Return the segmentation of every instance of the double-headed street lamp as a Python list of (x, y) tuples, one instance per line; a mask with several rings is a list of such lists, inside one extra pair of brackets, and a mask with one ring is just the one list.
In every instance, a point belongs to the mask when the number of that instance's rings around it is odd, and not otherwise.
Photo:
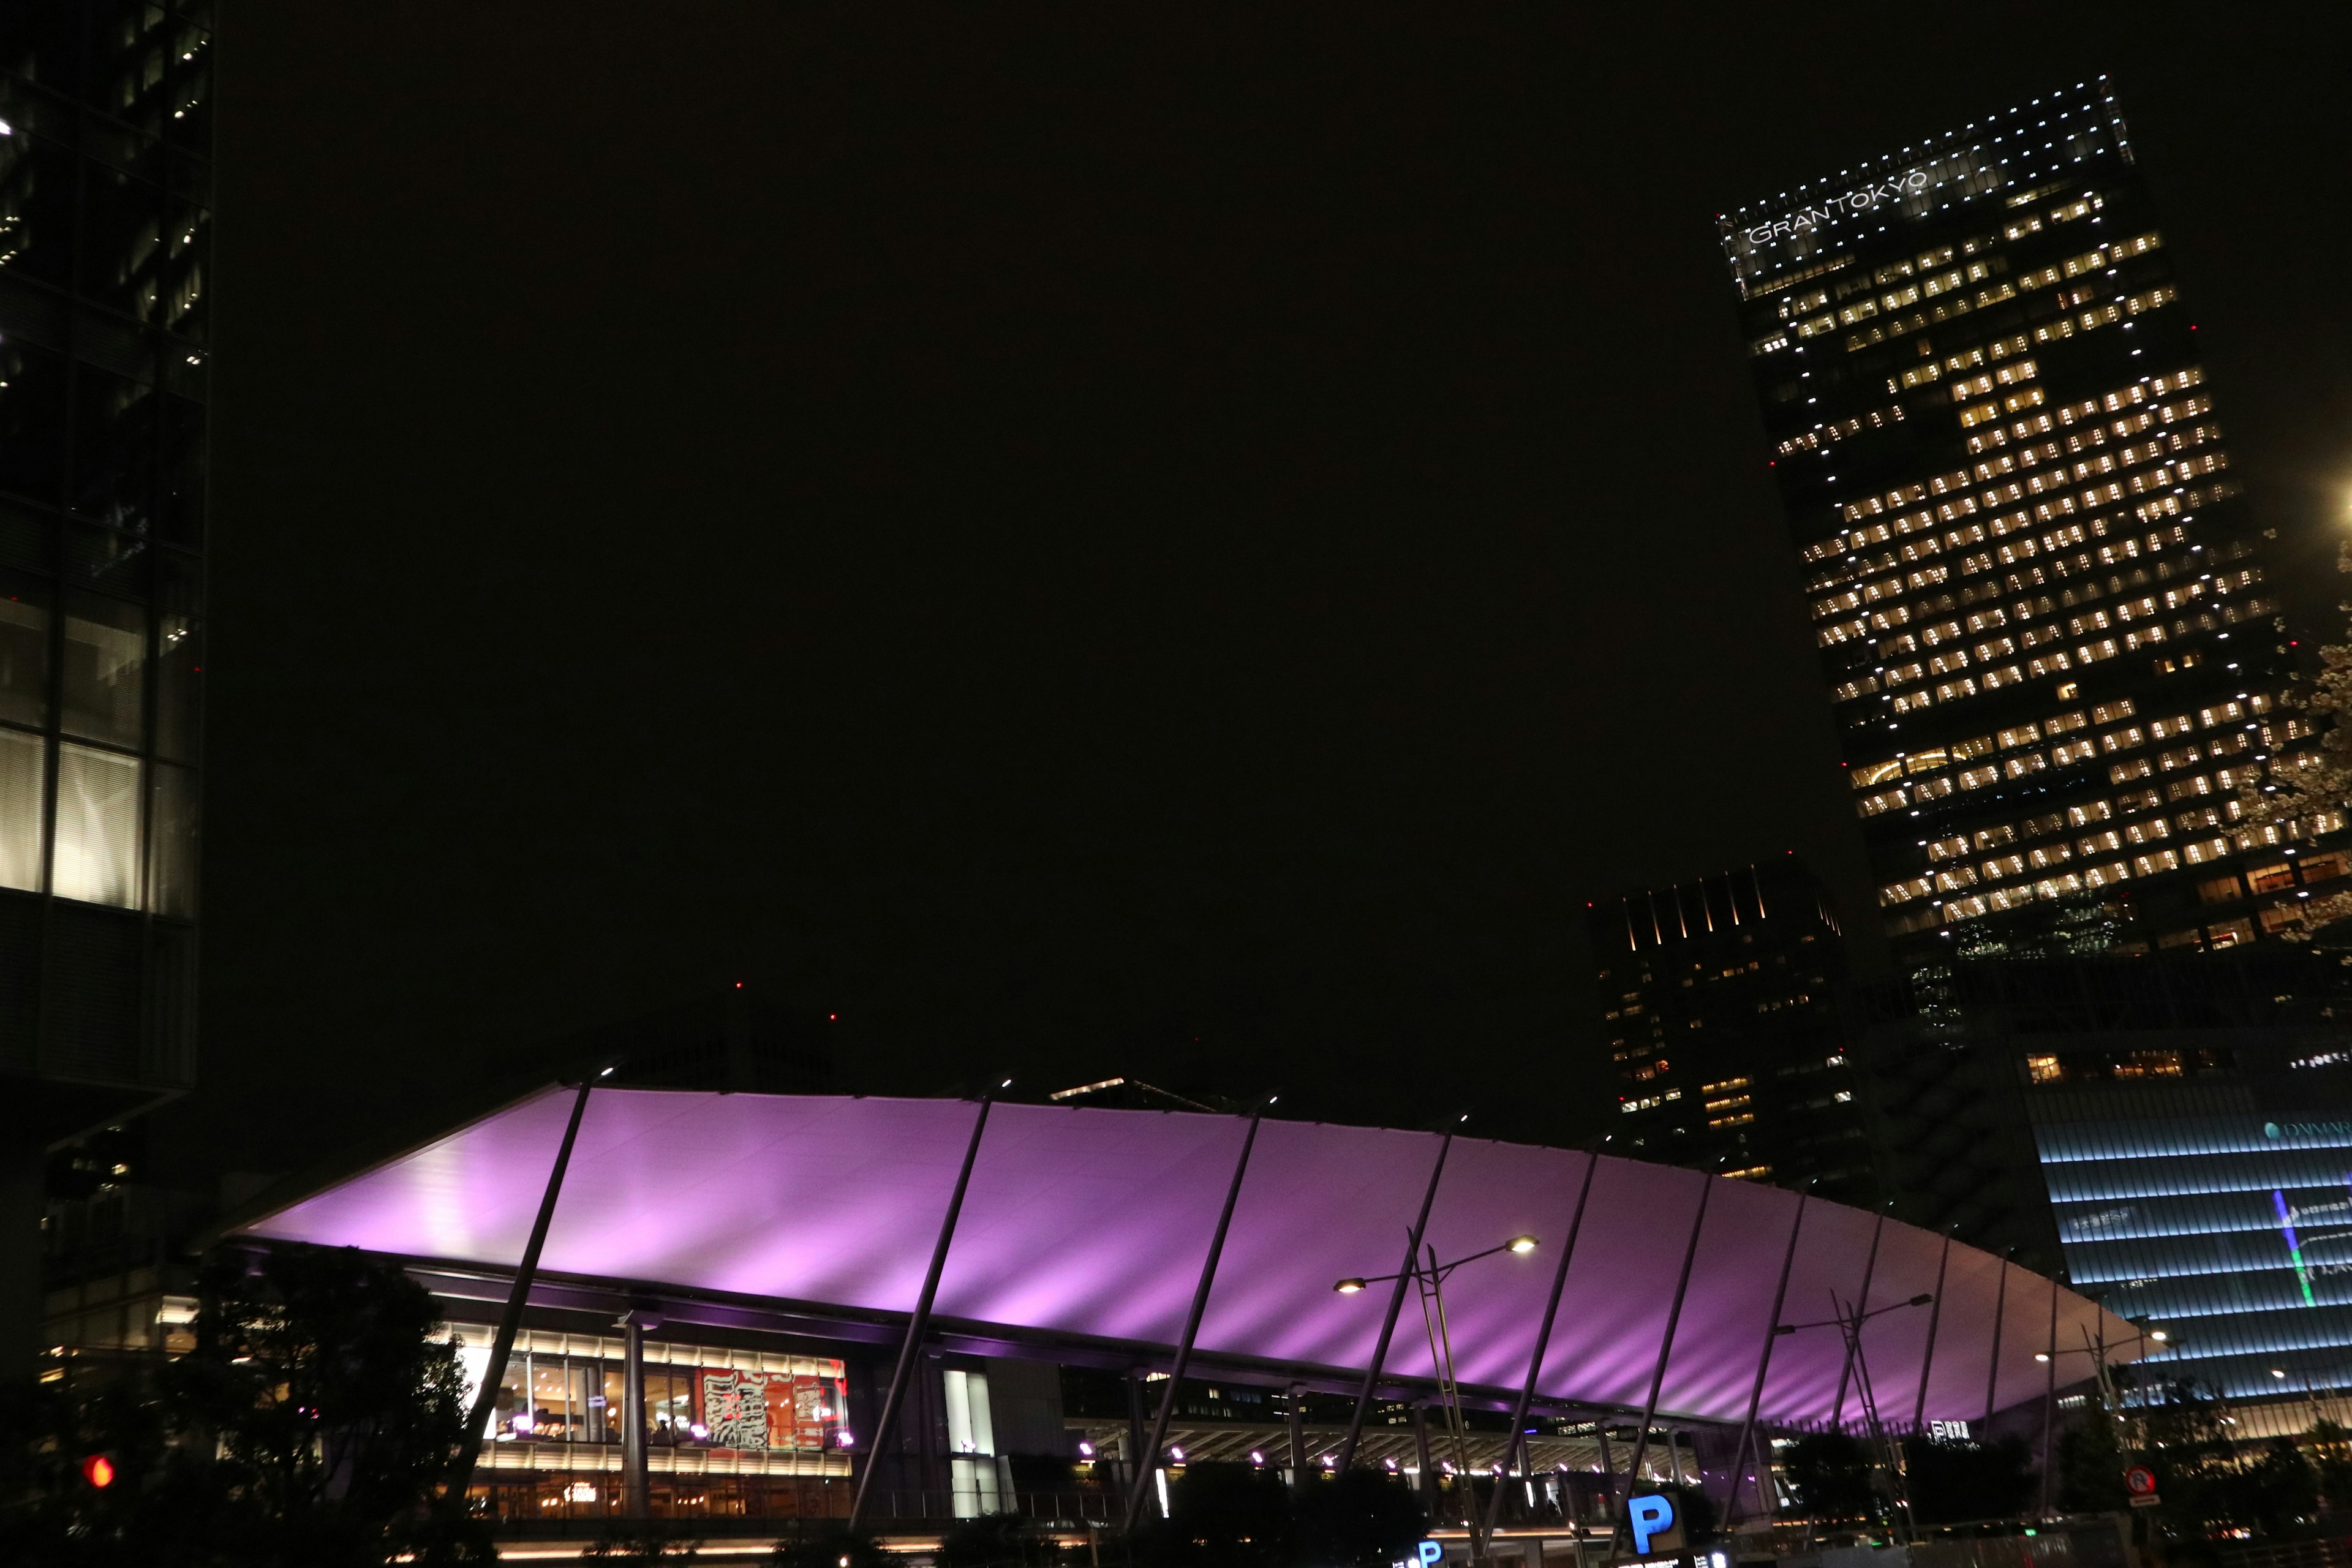
[[(1911, 1508), (1902, 1471), (1888, 1442), (1880, 1416), (1861, 1338), (1862, 1330), (1870, 1320), (1890, 1312), (1929, 1306), (1937, 1300), (1932, 1292), (1922, 1292), (1906, 1300), (1865, 1311), (1857, 1303), (1850, 1305), (1832, 1295), (1838, 1316), (1811, 1322), (1776, 1325), (1774, 1335), (1790, 1335), (1801, 1330), (1829, 1326), (1838, 1326), (1845, 1343), (1847, 1365), (1854, 1374), (1869, 1432), (1895, 1486), (1907, 1539), (1911, 1529)], [(1841, 1379), (1840, 1398), (1842, 1404), (1845, 1380)]]
[[(1462, 1477), (1465, 1492), (1464, 1516), (1474, 1560), (1483, 1561), (1487, 1554), (1474, 1490), (1470, 1487), (1465, 1421), (1454, 1373), (1449, 1329), (1443, 1296), (1443, 1282), (1456, 1269), (1471, 1262), (1506, 1253), (1525, 1257), (1538, 1248), (1538, 1237), (1520, 1234), (1495, 1246), (1447, 1262), (1440, 1262), (1434, 1245), (1426, 1247), (1427, 1263), (1416, 1259), (1410, 1268), (1382, 1275), (1343, 1278), (1334, 1283), (1334, 1291), (1346, 1296), (1362, 1292), (1370, 1284), (1410, 1279), (1418, 1291), (1434, 1367), (1438, 1370), (1450, 1435), (1454, 1447), (1456, 1473)], [(1507, 1443), (1506, 1455), (1520, 1437), (1515, 1431)]]

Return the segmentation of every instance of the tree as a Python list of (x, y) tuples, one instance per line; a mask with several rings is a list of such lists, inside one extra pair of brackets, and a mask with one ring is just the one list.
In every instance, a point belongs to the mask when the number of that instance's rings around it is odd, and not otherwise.
[(942, 1568), (1037, 1568), (1058, 1562), (1062, 1552), (1050, 1533), (1014, 1513), (997, 1513), (962, 1521), (945, 1534), (938, 1561)]
[(893, 1560), (866, 1535), (834, 1526), (779, 1541), (770, 1560), (772, 1568), (888, 1568)]
[(1876, 1518), (1880, 1507), (1872, 1485), (1872, 1464), (1863, 1443), (1848, 1434), (1833, 1432), (1801, 1437), (1788, 1450), (1780, 1465), (1784, 1478), (1796, 1495), (1801, 1509), (1815, 1520), (1869, 1520)]
[(1428, 1532), (1429, 1514), (1422, 1500), (1402, 1479), (1370, 1468), (1354, 1468), (1335, 1477), (1309, 1481), (1296, 1491), (1293, 1504), (1297, 1537), (1305, 1562), (1351, 1568), (1378, 1568), (1413, 1557), (1415, 1545)]
[(1171, 1487), (1169, 1518), (1137, 1532), (1137, 1555), (1154, 1563), (1213, 1565), (1217, 1568), (1286, 1568), (1295, 1558), (1296, 1533), (1288, 1492), (1277, 1476), (1245, 1465), (1205, 1462), (1190, 1465)]
[[(455, 1343), (430, 1337), (438, 1315), (429, 1293), (396, 1268), (352, 1251), (289, 1247), (259, 1255), (217, 1253), (201, 1270), (194, 1349), (175, 1362), (127, 1366), (92, 1385), (60, 1382), (19, 1396), (27, 1422), (13, 1426), (11, 1493), (29, 1500), (0, 1521), (0, 1559), (9, 1563), (324, 1568), (383, 1563), (405, 1553), (425, 1563), (492, 1561), (485, 1531), (440, 1495), (467, 1417)], [(117, 1483), (100, 1492), (81, 1480), (77, 1467), (92, 1451), (114, 1457)]]
[(1913, 1519), (1921, 1523), (1949, 1523), (2017, 1517), (2025, 1510), (2035, 1484), (2028, 1447), (2023, 1439), (2011, 1435), (1990, 1442), (1933, 1440), (1915, 1436), (1904, 1441), (1905, 1466)]
[(2129, 1462), (2116, 1435), (2117, 1419), (2100, 1403), (2094, 1403), (2082, 1418), (2057, 1435), (2055, 1500), (2062, 1510), (2072, 1513), (2111, 1512), (2126, 1510), (2130, 1500), (2121, 1478)]
[[(2352, 628), (2347, 628), (2347, 640), (2318, 647), (2321, 671), (2308, 686), (2286, 699), (2318, 732), (2318, 747), (2282, 757), (2273, 748), (2268, 766), (2245, 768), (2239, 784), (2238, 812), (2249, 829), (2275, 828), (2281, 840), (2312, 837), (2342, 826), (2352, 801)], [(2292, 937), (2352, 917), (2352, 891), (2336, 891), (2303, 900), (2304, 932), (2283, 932)], [(2339, 548), (2337, 571), (2352, 574), (2352, 540)], [(2242, 828), (2235, 836), (2241, 847), (2251, 847), (2253, 836)], [(2352, 616), (2352, 602), (2339, 603), (2339, 610)]]
[(2338, 1515), (2352, 1514), (2352, 1434), (2335, 1421), (2323, 1418), (2315, 1423), (2312, 1434), (2312, 1455), (2319, 1488), (2328, 1511)]

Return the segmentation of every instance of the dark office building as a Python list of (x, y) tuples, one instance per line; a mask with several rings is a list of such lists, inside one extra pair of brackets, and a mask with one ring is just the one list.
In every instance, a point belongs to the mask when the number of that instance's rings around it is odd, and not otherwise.
[[(1895, 1213), (1917, 1224), (1955, 1226), (1960, 1238), (2062, 1277), (2116, 1312), (2165, 1335), (2146, 1347), (2156, 1375), (2189, 1378), (2238, 1400), (2288, 1396), (2263, 1425), (2300, 1426), (2331, 1391), (2352, 1388), (2352, 974), (2335, 954), (2277, 943), (2224, 954), (2175, 953), (1961, 963), (1873, 994), (1853, 1052), (1884, 1128), (1885, 1172), (1901, 1192)], [(2062, 1373), (2089, 1366), (2076, 1344)]]
[(2301, 888), (2342, 878), (2352, 863), (2310, 847), (2341, 820), (2298, 825), (2294, 835), (2235, 826), (2239, 784), (2310, 733), (2278, 700), (2292, 667), (2253, 522), (2236, 496), (2220, 423), (2158, 219), (2105, 79), (2044, 96), (1741, 208), (1719, 219), (1789, 520), (1889, 934), (1912, 960), (1963, 950), (2223, 947), (2296, 927)]
[(1821, 1194), (1848, 1203), (1874, 1203), (1878, 1192), (1833, 994), (1845, 976), (1844, 942), (1826, 891), (1792, 856), (1670, 888), (1596, 900), (1590, 910), (1606, 1042), (1620, 1087), (1614, 1146), (1636, 1157), (1693, 1166), (1721, 1164), (1727, 1173), (1795, 1188), (1817, 1178)]
[(193, 1072), (208, 297), (210, 8), (164, 0), (16, 0), (0, 8), (0, 1108), (7, 1167), (0, 1175), (0, 1355), (28, 1344), (43, 1150), (185, 1088)]

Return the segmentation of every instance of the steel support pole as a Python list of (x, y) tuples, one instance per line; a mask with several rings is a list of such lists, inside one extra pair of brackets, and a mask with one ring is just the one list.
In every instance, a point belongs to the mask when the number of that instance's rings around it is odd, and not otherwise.
[[(1883, 1208), (1875, 1218), (1871, 1244), (1854, 1310), (1864, 1314), (1868, 1310), (1868, 1298), (1874, 1272), (1875, 1260), (1883, 1235), (1885, 1215)], [(1832, 1422), (1832, 1430), (1843, 1431), (1843, 1411), (1853, 1369), (1850, 1352), (1842, 1367)]]
[(1989, 1425), (1996, 1408), (1998, 1370), (2004, 1316), (2006, 1285), (2010, 1264), (2005, 1252), (2000, 1263), (1993, 1328), (1988, 1373), (1986, 1409), (1984, 1419)]
[(644, 1520), (649, 1514), (644, 1360), (645, 1324), (641, 1315), (633, 1311), (621, 1320), (624, 1355), (621, 1445), (623, 1467), (624, 1517), (634, 1520)]
[(895, 1435), (897, 1417), (918, 1356), (993, 1101), (994, 1089), (982, 1098), (961, 1165), (941, 1223), (925, 1279), (915, 1305), (864, 1468), (856, 1489), (845, 1529), (856, 1532), (885, 1447)]
[(544, 1244), (595, 1077), (593, 1072), (581, 1082), (540, 1205), (496, 1332), (491, 1352), (467, 1431), (453, 1466), (446, 1497), (462, 1503), (467, 1497), (486, 1427), (495, 1413), (496, 1402), (543, 1250)]
[[(1708, 1202), (1717, 1178), (1711, 1171), (1703, 1173), (1701, 1192), (1647, 1397), (1627, 1479), (1628, 1497), (1639, 1479), (1642, 1465), (1647, 1450), (1651, 1425), (1654, 1417), (1696, 1253)], [(1612, 1551), (1617, 1537), (1612, 1530)]]
[(1166, 1388), (1157, 1408), (1141, 1469), (1133, 1481), (1126, 1505), (1122, 1529), (1131, 1532), (1142, 1505), (1150, 1476), (1156, 1467), (1168, 1426), (1188, 1364), (1265, 1107), (1263, 1103), (1250, 1118), (1216, 1226), (1190, 1306)]
[(1409, 1283), (1414, 1270), (1426, 1225), (1454, 1133), (1450, 1128), (1443, 1136), (1416, 1219), (1410, 1232), (1405, 1256), (1396, 1279), (1350, 1420), (1349, 1426), (1338, 1455), (1337, 1469), (1343, 1473), (1350, 1468), (1385, 1360)]
[(1437, 1497), (1435, 1473), (1430, 1443), (1426, 1403), (1416, 1399), (1412, 1405), (1412, 1421), (1417, 1459), (1419, 1488), (1433, 1516)]
[(1725, 1525), (1731, 1523), (1737, 1498), (1740, 1468), (1755, 1432), (1773, 1350), (1806, 1207), (1811, 1196), (1809, 1184), (1806, 1190), (1801, 1191), (1759, 1355), (1750, 1398), (1735, 1453), (1725, 1501)]
[(1912, 1430), (1915, 1435), (1924, 1430), (1925, 1406), (1938, 1333), (1941, 1305), (1947, 1275), (1952, 1238), (1948, 1232), (1943, 1242), (1934, 1295), (1930, 1308), (1930, 1316), (1916, 1400)]
[(1145, 1422), (1143, 1413), (1143, 1392), (1145, 1378), (1142, 1368), (1130, 1369), (1127, 1378), (1128, 1420), (1124, 1454), (1129, 1471), (1129, 1481), (1141, 1471)]
[(1602, 1489), (1605, 1515), (1612, 1521), (1612, 1542), (1613, 1551), (1613, 1521), (1620, 1511), (1616, 1502), (1616, 1474), (1612, 1453), (1604, 1419), (1596, 1418), (1595, 1431), (1604, 1484)]
[(1596, 1152), (1589, 1157), (1587, 1172), (1581, 1183), (1570, 1230), (1563, 1245), (1538, 1331), (1530, 1352), (1527, 1375), (1513, 1411), (1509, 1430), (1512, 1441), (1506, 1446), (1506, 1476), (1499, 1480), (1489, 1503), (1485, 1533), (1490, 1541), (1499, 1521), (1503, 1491), (1507, 1481), (1508, 1458), (1514, 1445), (1523, 1447), (1525, 1423), (1542, 1368), (1569, 1269), (1571, 1264), (1601, 1155)]
[(2046, 1518), (2051, 1514), (2052, 1494), (2052, 1469), (2053, 1452), (2056, 1359), (2058, 1352), (2056, 1333), (2060, 1289), (2053, 1275), (2051, 1283), (2051, 1299), (2047, 1348), (2045, 1397), (2043, 1415), (2041, 1514)]

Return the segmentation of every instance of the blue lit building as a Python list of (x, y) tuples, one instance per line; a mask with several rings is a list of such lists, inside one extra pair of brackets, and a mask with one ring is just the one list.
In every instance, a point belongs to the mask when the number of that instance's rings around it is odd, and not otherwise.
[[(2005, 1248), (2037, 1268), (2056, 1261), (2073, 1287), (2164, 1338), (2147, 1346), (2149, 1375), (2187, 1378), (2237, 1401), (2287, 1396), (2289, 1425), (2352, 1377), (2352, 972), (2335, 953), (2279, 946), (2227, 953), (2000, 961), (1916, 976), (1871, 1027), (1867, 1070), (1883, 1125), (1882, 1155), (1914, 1221), (1958, 1226), (1962, 1237)], [(2062, 1382), (2089, 1369), (2088, 1346), (2059, 1345)]]

